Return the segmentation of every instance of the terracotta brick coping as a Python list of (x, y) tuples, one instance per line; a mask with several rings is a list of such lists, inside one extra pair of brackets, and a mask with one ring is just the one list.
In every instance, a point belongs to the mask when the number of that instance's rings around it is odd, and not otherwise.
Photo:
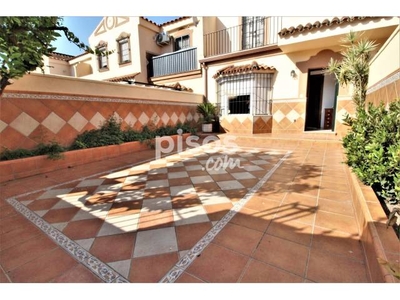
[[(69, 168), (85, 164), (92, 162), (101, 161), (117, 157), (121, 155), (143, 151), (150, 147), (145, 143), (137, 141), (114, 145), (92, 148), (63, 152), (63, 158), (54, 160), (50, 159), (45, 155), (12, 160), (4, 161), (0, 161), (0, 183), (16, 179), (23, 178), (53, 171), (65, 168)], [(191, 134), (183, 134), (182, 136), (184, 140)], [(175, 141), (177, 139), (177, 135), (171, 136)]]
[(352, 195), (353, 205), (356, 212), (356, 218), (358, 223), (360, 238), (364, 251), (367, 267), (368, 274), (370, 278), (371, 282), (392, 283), (400, 283), (400, 280), (396, 279), (389, 271), (378, 262), (378, 258), (394, 263), (398, 263), (392, 258), (400, 258), (400, 243), (392, 227), (386, 228), (387, 217), (381, 205), (372, 188), (361, 183), (351, 169), (347, 168)]

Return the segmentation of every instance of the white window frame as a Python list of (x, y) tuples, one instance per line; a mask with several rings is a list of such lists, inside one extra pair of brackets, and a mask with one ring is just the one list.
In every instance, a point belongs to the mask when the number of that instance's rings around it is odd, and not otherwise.
[[(125, 37), (118, 40), (119, 58), (119, 64), (123, 64), (131, 62), (131, 54), (130, 43), (130, 39), (129, 37)], [(124, 46), (126, 47), (124, 50)]]

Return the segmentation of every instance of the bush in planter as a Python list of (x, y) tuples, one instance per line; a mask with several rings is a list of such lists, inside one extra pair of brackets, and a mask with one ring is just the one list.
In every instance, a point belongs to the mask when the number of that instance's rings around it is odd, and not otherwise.
[(382, 103), (377, 107), (369, 103), (368, 110), (358, 109), (357, 113), (357, 117), (353, 119), (346, 115), (345, 121), (352, 127), (347, 135), (343, 138), (343, 143), (347, 156), (347, 164), (353, 168), (353, 170), (362, 182), (373, 187), (377, 194), (391, 204), (399, 203), (400, 199), (400, 99), (389, 105), (387, 110)]
[(73, 144), (67, 149), (63, 147), (54, 141), (47, 144), (41, 143), (34, 150), (22, 149), (11, 150), (6, 148), (0, 153), (0, 160), (10, 160), (35, 156), (40, 155), (47, 155), (51, 159), (58, 159), (63, 157), (62, 152), (69, 150), (74, 150), (112, 145), (121, 144), (125, 142), (131, 142), (136, 141), (145, 142), (152, 148), (154, 141), (150, 141), (157, 136), (173, 135), (177, 134), (178, 129), (182, 129), (182, 133), (187, 133), (196, 134), (196, 125), (192, 122), (179, 123), (175, 126), (166, 126), (157, 128), (154, 124), (150, 123), (142, 128), (142, 131), (137, 131), (132, 128), (128, 128), (124, 130), (121, 129), (121, 122), (114, 116), (112, 116), (106, 120), (100, 128), (92, 130), (86, 131), (77, 136)]
[(73, 150), (80, 149), (90, 148), (103, 146), (121, 144), (125, 141), (123, 140), (124, 136), (123, 132), (121, 129), (121, 121), (114, 116), (110, 116), (107, 120), (106, 119), (100, 128), (86, 131), (78, 135), (76, 139), (70, 148)]
[(63, 157), (63, 152), (67, 150), (55, 141), (48, 143), (42, 143), (38, 144), (35, 148), (31, 150), (25, 149), (19, 149), (11, 150), (6, 148), (1, 152), (0, 157), (0, 161), (11, 160), (30, 157), (41, 155), (47, 155), (49, 159), (59, 159)]

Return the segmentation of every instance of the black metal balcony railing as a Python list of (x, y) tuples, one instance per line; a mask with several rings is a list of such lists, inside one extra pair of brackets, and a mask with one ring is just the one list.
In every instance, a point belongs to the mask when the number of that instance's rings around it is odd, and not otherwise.
[(153, 76), (156, 77), (174, 74), (179, 73), (186, 72), (198, 69), (197, 52), (197, 48), (186, 48), (181, 50), (153, 57), (152, 59), (153, 71)]
[(277, 44), (278, 40), (278, 33), (282, 26), (282, 17), (257, 17), (248, 22), (242, 24), (238, 26), (231, 27), (204, 35), (204, 56), (207, 57), (231, 53), (248, 49)]

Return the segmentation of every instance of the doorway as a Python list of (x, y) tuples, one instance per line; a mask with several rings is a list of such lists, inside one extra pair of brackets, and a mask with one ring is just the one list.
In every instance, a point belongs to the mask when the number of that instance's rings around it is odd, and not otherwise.
[(309, 70), (308, 75), (307, 98), (306, 104), (305, 131), (329, 130), (334, 131), (334, 125), (336, 104), (337, 98), (336, 79), (333, 74), (325, 74), (324, 69), (312, 69), (314, 70)]
[(147, 80), (149, 84), (151, 81), (151, 77), (155, 76), (154, 75), (153, 68), (153, 60), (152, 58), (157, 55), (147, 52), (146, 53), (147, 71)]

